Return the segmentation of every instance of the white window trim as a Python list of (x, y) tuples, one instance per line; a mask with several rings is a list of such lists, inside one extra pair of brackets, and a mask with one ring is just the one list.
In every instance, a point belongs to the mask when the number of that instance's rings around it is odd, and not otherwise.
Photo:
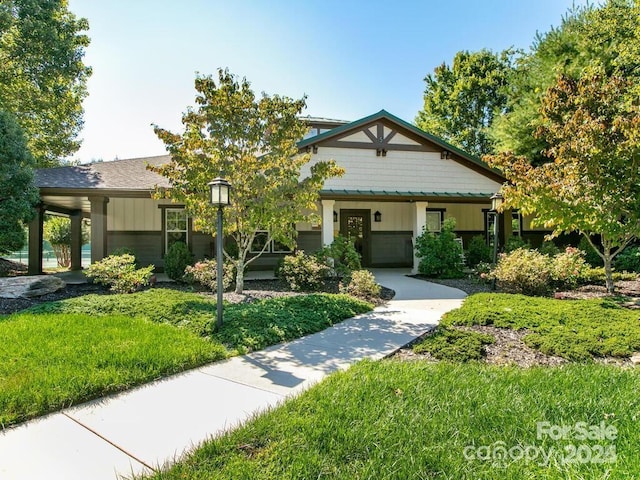
[[(169, 233), (174, 233), (178, 232), (181, 233), (185, 233), (185, 242), (188, 246), (189, 238), (189, 221), (188, 217), (184, 208), (164, 208), (165, 222), (165, 233), (164, 231), (165, 252), (167, 252), (169, 248)], [(185, 221), (186, 229), (182, 230), (169, 229), (168, 218), (168, 212), (180, 212), (184, 215)]]
[(428, 223), (427, 218), (431, 215), (437, 215), (438, 219), (438, 229), (436, 230), (432, 230), (428, 229), (426, 230), (430, 233), (441, 233), (442, 229), (442, 213), (439, 211), (429, 211), (429, 209), (426, 213), (425, 222), (425, 228), (429, 226), (429, 221)]

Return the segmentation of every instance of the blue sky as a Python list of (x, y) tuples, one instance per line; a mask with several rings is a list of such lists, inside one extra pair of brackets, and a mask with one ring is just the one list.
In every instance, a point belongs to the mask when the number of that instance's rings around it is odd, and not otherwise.
[(247, 78), (255, 91), (298, 98), (307, 94), (307, 115), (353, 120), (384, 109), (412, 123), (421, 106), (425, 76), (443, 62), (450, 63), (457, 51), (487, 48), (496, 51), (511, 47), (529, 49), (537, 31), (544, 32), (561, 21), (562, 16), (572, 4), (586, 3), (578, 0), (481, 0), (382, 1), (232, 0), (70, 0), (69, 7), (72, 12), (89, 20), (91, 43), (86, 52), (85, 63), (93, 67), (93, 75), (88, 83), (89, 96), (85, 101), (85, 124), (81, 136), (84, 145), (73, 157), (83, 162), (98, 159), (106, 160), (164, 154), (164, 147), (152, 131), (151, 123), (179, 132), (181, 115), (194, 101), (193, 81), (196, 74), (215, 74), (218, 67), (228, 67), (231, 72)]

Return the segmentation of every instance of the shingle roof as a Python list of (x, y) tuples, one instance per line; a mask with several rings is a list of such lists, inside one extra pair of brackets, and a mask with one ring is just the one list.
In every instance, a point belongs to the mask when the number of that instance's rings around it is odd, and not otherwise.
[(135, 190), (153, 190), (156, 186), (169, 187), (169, 181), (162, 176), (146, 169), (147, 165), (159, 165), (169, 162), (170, 155), (158, 156), (118, 160), (81, 165), (60, 167), (36, 170), (35, 175), (36, 185), (41, 188), (84, 189)]

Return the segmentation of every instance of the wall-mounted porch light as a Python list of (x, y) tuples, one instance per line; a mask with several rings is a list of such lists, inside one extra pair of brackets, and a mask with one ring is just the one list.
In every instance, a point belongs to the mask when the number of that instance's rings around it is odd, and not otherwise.
[(338, 222), (338, 214), (334, 209), (333, 214), (333, 221), (334, 223)]
[(447, 150), (443, 150), (441, 153), (441, 159), (449, 159), (450, 157), (451, 152), (450, 152)]
[(374, 221), (377, 222), (381, 222), (381, 212), (377, 211), (374, 214)]

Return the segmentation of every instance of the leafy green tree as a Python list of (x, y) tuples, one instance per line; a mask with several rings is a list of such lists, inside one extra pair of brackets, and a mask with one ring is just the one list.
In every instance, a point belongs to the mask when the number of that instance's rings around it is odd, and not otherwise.
[[(534, 135), (549, 145), (544, 154), (555, 160), (538, 166), (531, 165), (528, 158), (507, 153), (486, 158), (492, 166), (500, 168), (508, 181), (503, 187), (506, 208), (519, 207), (524, 214), (533, 214), (535, 223), (553, 229), (553, 235), (577, 231), (581, 233), (602, 258), (605, 268), (607, 290), (613, 293), (612, 262), (616, 255), (640, 233), (640, 93), (634, 81), (616, 76), (607, 76), (601, 67), (585, 74), (579, 81), (562, 75), (543, 97), (539, 114), (541, 121)], [(590, 238), (595, 235), (600, 235), (600, 246), (595, 245)]]
[(436, 68), (433, 73), (426, 76), (425, 80), (424, 107), (418, 114), (416, 121), (417, 126), (426, 131), (442, 138), (454, 145), (472, 154), (479, 156), (494, 152), (493, 143), (487, 133), (496, 116), (504, 112), (507, 101), (507, 86), (512, 72), (515, 52), (507, 50), (497, 54), (486, 49), (476, 52), (460, 51), (455, 56), (451, 67), (445, 63)]
[(34, 161), (27, 148), (25, 138), (23, 133), (13, 116), (0, 110), (0, 255), (10, 253), (21, 249), (25, 243), (24, 223), (30, 220), (33, 215), (33, 207), (39, 200), (38, 191), (33, 182), (33, 165)]
[(633, 0), (610, 0), (598, 8), (591, 5), (575, 7), (564, 16), (560, 25), (546, 33), (537, 35), (530, 52), (518, 59), (516, 69), (509, 82), (509, 97), (505, 116), (497, 117), (491, 128), (490, 135), (495, 141), (497, 150), (510, 152), (523, 156), (536, 165), (553, 160), (549, 155), (549, 146), (544, 136), (534, 135), (544, 121), (541, 114), (541, 104), (548, 88), (554, 85), (559, 74), (579, 79), (588, 69), (597, 67), (608, 76), (615, 75), (640, 80), (640, 3)]
[(86, 81), (92, 70), (83, 64), (84, 49), (89, 45), (89, 38), (81, 33), (89, 28), (86, 20), (77, 18), (67, 9), (67, 0), (0, 0), (0, 108), (13, 114), (25, 133), (29, 148), (39, 167), (55, 166), (60, 164), (62, 159), (76, 151), (80, 145), (77, 136), (82, 126), (82, 101), (87, 94)]
[[(43, 227), (43, 238), (48, 241), (51, 245), (56, 257), (58, 265), (62, 267), (69, 267), (71, 264), (71, 245), (72, 241), (71, 222), (69, 218), (57, 216), (46, 216)], [(88, 243), (89, 239), (89, 230), (83, 222), (81, 229), (81, 241), (83, 245)]]
[(219, 69), (217, 82), (210, 76), (195, 78), (197, 108), (190, 108), (183, 116), (184, 132), (178, 135), (155, 125), (155, 132), (167, 147), (172, 159), (167, 165), (148, 168), (170, 179), (173, 188), (156, 193), (183, 203), (189, 215), (193, 216), (195, 229), (214, 233), (217, 208), (210, 206), (208, 182), (219, 176), (226, 178), (232, 185), (232, 205), (225, 209), (225, 234), (234, 241), (237, 254), (232, 259), (226, 250), (224, 255), (233, 261), (237, 269), (236, 280), (236, 292), (243, 292), (245, 267), (261, 255), (248, 258), (257, 230), (268, 230), (268, 236), (264, 250), (272, 239), (293, 248), (295, 244), (295, 223), (317, 220), (317, 200), (325, 179), (343, 174), (343, 170), (332, 161), (315, 162), (311, 167), (309, 176), (301, 179), (301, 169), (312, 160), (310, 154), (298, 154), (297, 143), (308, 129), (299, 116), (305, 105), (305, 99), (295, 100), (286, 97), (262, 95), (258, 100), (246, 79), (239, 80), (227, 70)]

